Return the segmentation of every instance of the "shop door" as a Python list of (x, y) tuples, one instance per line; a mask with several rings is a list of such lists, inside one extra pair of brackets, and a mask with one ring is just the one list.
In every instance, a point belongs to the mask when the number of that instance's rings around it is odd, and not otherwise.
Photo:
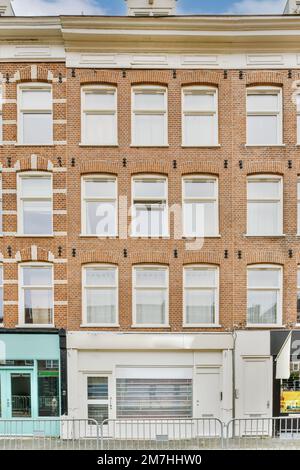
[(211, 419), (214, 418), (221, 419), (221, 401), (222, 399), (221, 386), (220, 367), (199, 367), (196, 371), (196, 378), (194, 395), (195, 397), (195, 418)]
[[(0, 371), (1, 404), (1, 415), (2, 423), (0, 420), (0, 434), (9, 432), (10, 434), (23, 435), (32, 434), (33, 430), (33, 405), (32, 401), (33, 381), (33, 373), (29, 370), (20, 370), (17, 369), (13, 370)], [(7, 426), (11, 426), (11, 430), (8, 430)]]
[[(96, 421), (100, 425), (107, 420), (112, 418), (113, 402), (111, 380), (111, 376), (105, 375), (88, 375), (86, 378), (87, 413), (87, 417), (90, 421), (88, 423), (88, 436), (95, 436), (97, 431), (95, 423)], [(108, 424), (106, 422), (103, 429), (105, 435), (107, 435)]]

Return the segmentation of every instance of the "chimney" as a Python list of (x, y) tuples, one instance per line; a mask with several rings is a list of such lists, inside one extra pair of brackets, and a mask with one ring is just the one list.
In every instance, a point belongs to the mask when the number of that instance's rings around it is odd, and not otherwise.
[(285, 5), (284, 14), (286, 15), (291, 14), (300, 14), (300, 1), (298, 0), (287, 0), (286, 7)]
[(0, 0), (0, 16), (15, 16), (15, 14), (11, 4), (11, 1), (9, 0)]
[(176, 14), (176, 0), (125, 0), (127, 3), (127, 12), (128, 16), (138, 16), (142, 17), (153, 16), (167, 16)]

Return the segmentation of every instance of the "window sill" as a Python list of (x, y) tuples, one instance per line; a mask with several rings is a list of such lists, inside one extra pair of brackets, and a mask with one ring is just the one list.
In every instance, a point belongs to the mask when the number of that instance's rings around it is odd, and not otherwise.
[(113, 234), (109, 235), (105, 235), (83, 234), (82, 233), (78, 235), (80, 236), (78, 237), (83, 238), (89, 238), (100, 239), (117, 239), (120, 237), (117, 235)]
[(248, 147), (252, 148), (250, 147), (259, 147), (257, 148), (266, 147), (286, 147), (286, 144), (245, 144), (246, 149)]
[(130, 236), (131, 239), (136, 239), (136, 240), (140, 239), (145, 240), (157, 240), (170, 239), (170, 235), (153, 236), (141, 235), (143, 236), (131, 235)]
[(15, 326), (15, 328), (19, 328), (24, 329), (28, 328), (29, 329), (33, 329), (35, 328), (40, 329), (44, 328), (46, 329), (51, 328), (55, 328), (55, 325), (53, 324), (19, 324)]
[(218, 324), (195, 324), (191, 325), (185, 324), (184, 323), (183, 328), (189, 328), (193, 329), (195, 328), (200, 329), (198, 328), (207, 329), (214, 328), (218, 329), (223, 328), (223, 326)]
[(285, 326), (282, 325), (266, 324), (265, 324), (246, 324), (246, 328), (253, 329), (281, 329)]
[(16, 147), (52, 147), (56, 145), (54, 143), (44, 144), (27, 144), (18, 143), (14, 144), (15, 146)]
[(246, 238), (282, 238), (286, 237), (286, 234), (272, 235), (256, 235), (244, 234), (242, 235)]
[(18, 233), (14, 236), (17, 238), (54, 238), (54, 234), (47, 234), (41, 235), (33, 234), (18, 234)]
[(96, 148), (102, 147), (106, 147), (104, 148), (111, 147), (115, 147), (113, 148), (119, 147), (119, 145), (118, 143), (104, 144), (94, 144), (82, 143), (77, 144), (81, 147), (98, 147)]
[(121, 326), (118, 324), (82, 324), (81, 323), (80, 328), (118, 328)]
[(168, 148), (169, 146), (169, 144), (157, 145), (143, 145), (131, 144), (130, 147), (133, 148)]
[(213, 238), (220, 238), (222, 237), (221, 234), (217, 234), (219, 235), (206, 235), (197, 237), (195, 236), (183, 236), (182, 239), (186, 241), (192, 241), (196, 240), (200, 238), (206, 239)]
[(170, 325), (159, 325), (155, 324), (155, 325), (148, 324), (138, 325), (135, 324), (131, 325), (131, 328), (138, 329), (152, 328), (159, 329), (169, 329), (170, 327)]
[(181, 147), (182, 148), (221, 148), (221, 144), (204, 145), (186, 145), (182, 144)]

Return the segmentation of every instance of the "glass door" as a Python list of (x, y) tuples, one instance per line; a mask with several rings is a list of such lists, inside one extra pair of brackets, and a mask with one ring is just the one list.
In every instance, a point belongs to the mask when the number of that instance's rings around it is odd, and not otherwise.
[(94, 375), (92, 376), (87, 376), (86, 388), (87, 398), (87, 416), (89, 420), (89, 435), (94, 435), (96, 431), (95, 429), (95, 421), (99, 425), (112, 417), (112, 410), (113, 406), (111, 390), (111, 376), (104, 376)]
[(22, 372), (14, 371), (12, 372), (8, 372), (9, 378), (8, 388), (9, 392), (9, 397), (7, 402), (8, 406), (8, 412), (9, 418), (14, 419), (19, 418), (21, 419), (32, 418), (32, 373), (27, 371)]

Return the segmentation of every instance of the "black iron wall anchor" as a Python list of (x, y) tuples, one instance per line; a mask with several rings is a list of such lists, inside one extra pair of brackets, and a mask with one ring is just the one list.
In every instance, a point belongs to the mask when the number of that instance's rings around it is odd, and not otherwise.
[(128, 167), (127, 166), (127, 159), (124, 157), (122, 161), (123, 167), (124, 168)]
[(71, 74), (72, 78), (75, 78), (76, 77), (76, 73), (75, 68), (72, 68)]
[(58, 80), (58, 81), (60, 84), (64, 82), (63, 81), (62, 73), (59, 73)]
[(124, 258), (127, 258), (128, 256), (128, 251), (126, 248), (123, 250), (123, 254)]
[(178, 257), (178, 250), (176, 249), (174, 249), (174, 258), (177, 259)]
[(229, 258), (229, 251), (226, 249), (224, 252), (224, 258), (227, 259)]
[(12, 247), (10, 246), (7, 247), (7, 252), (10, 259), (12, 256)]
[(290, 259), (294, 258), (293, 257), (293, 250), (291, 249), (289, 249), (288, 254)]
[(241, 260), (242, 258), (242, 251), (239, 250), (238, 253), (238, 259)]
[(72, 251), (72, 257), (76, 257), (76, 248), (73, 248)]
[(7, 167), (10, 168), (11, 168), (12, 164), (12, 158), (11, 157), (7, 157)]
[(177, 169), (177, 160), (173, 160), (173, 169)]
[(62, 250), (63, 252), (62, 246), (59, 246), (58, 249), (58, 257), (61, 257), (62, 255)]

